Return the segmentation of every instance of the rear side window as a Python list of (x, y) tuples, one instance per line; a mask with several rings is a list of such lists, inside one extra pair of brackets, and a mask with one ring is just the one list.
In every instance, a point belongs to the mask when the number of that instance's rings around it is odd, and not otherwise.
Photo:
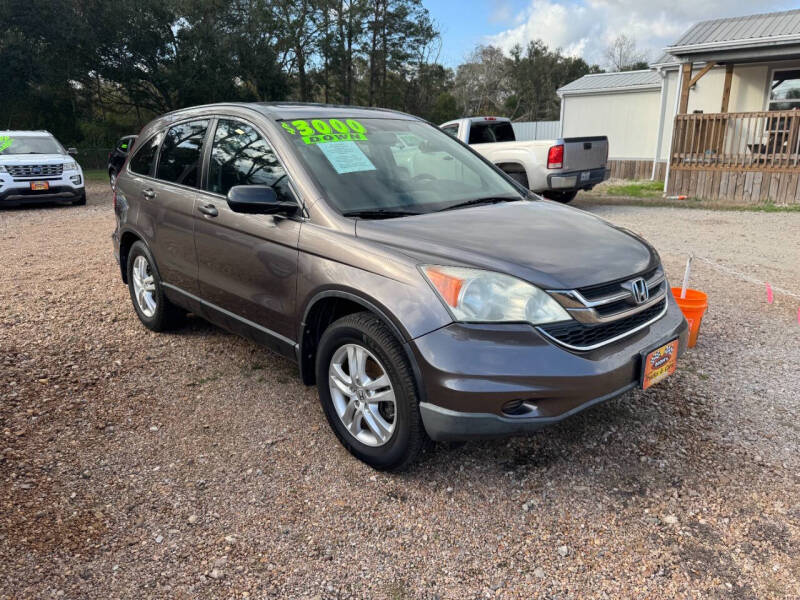
[(162, 133), (158, 133), (152, 137), (139, 147), (130, 162), (129, 167), (130, 171), (142, 175), (152, 175), (156, 157), (158, 152), (159, 145), (162, 137)]
[(443, 129), (441, 130), (453, 137), (457, 137), (458, 133), (458, 125), (452, 125), (441, 128)]
[(128, 153), (133, 142), (133, 138), (126, 137), (119, 140), (117, 144), (117, 150), (124, 153)]
[(511, 123), (506, 121), (495, 123), (473, 123), (470, 128), (469, 140), (468, 144), (473, 144), (503, 142), (515, 141), (515, 137)]
[(219, 119), (211, 149), (207, 188), (211, 192), (226, 195), (231, 187), (239, 185), (274, 185), (286, 175), (273, 150), (266, 140), (252, 126), (240, 121), (225, 119)]
[(168, 130), (163, 142), (157, 168), (157, 178), (166, 181), (193, 187), (198, 187), (200, 180), (200, 168), (203, 143), (208, 126), (208, 120), (199, 120), (176, 125)]

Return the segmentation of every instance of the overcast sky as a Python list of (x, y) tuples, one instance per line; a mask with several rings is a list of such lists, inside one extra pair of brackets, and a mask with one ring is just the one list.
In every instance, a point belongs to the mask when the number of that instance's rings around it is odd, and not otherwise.
[(737, 16), (797, 8), (796, 3), (780, 0), (580, 0), (573, 1), (541, 0), (422, 0), (442, 30), (442, 61), (449, 66), (457, 66), (477, 44), (494, 44), (508, 50), (516, 43), (524, 44), (535, 39), (541, 39), (551, 47), (560, 47), (565, 53), (581, 56), (591, 63), (603, 64), (603, 50), (613, 38), (622, 33), (632, 37), (651, 60), (657, 59), (663, 48), (674, 41), (695, 22), (720, 17)]

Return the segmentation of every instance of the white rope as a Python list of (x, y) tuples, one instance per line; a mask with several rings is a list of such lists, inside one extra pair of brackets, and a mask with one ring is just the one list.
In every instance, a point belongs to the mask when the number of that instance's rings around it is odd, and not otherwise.
[[(721, 264), (716, 263), (709, 259), (698, 255), (693, 255), (694, 258), (702, 261), (719, 271), (748, 282), (766, 288), (767, 282), (755, 278), (751, 276)], [(778, 287), (772, 286), (773, 292), (778, 293), (798, 299), (800, 299), (800, 294)]]

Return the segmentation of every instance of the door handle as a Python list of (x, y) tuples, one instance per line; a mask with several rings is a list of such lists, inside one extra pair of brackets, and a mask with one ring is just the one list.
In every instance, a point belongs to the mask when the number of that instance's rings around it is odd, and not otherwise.
[(211, 217), (215, 217), (219, 215), (218, 210), (214, 204), (209, 204), (198, 206), (198, 210), (205, 215)]
[(151, 188), (149, 188), (144, 190), (143, 191), (142, 193), (145, 198), (149, 199), (153, 199), (157, 196), (156, 195), (155, 191)]

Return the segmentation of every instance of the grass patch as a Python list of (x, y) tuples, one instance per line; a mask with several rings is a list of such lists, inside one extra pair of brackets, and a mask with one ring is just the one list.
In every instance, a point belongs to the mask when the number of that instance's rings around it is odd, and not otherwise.
[(583, 196), (572, 204), (577, 207), (597, 205), (614, 206), (666, 207), (725, 211), (752, 212), (777, 213), (793, 213), (800, 212), (800, 205), (778, 205), (769, 203), (748, 205), (742, 204), (729, 204), (692, 198), (681, 200), (664, 198), (659, 195), (651, 197), (633, 197), (605, 196), (591, 193)]
[(107, 183), (108, 181), (108, 174), (105, 170), (101, 169), (94, 169), (90, 170), (83, 170), (84, 177), (87, 182), (96, 183), (100, 182)]
[(683, 199), (669, 198), (664, 197), (663, 190), (664, 183), (660, 181), (627, 181), (618, 179), (605, 182), (599, 185), (591, 191), (581, 193), (574, 205), (589, 204), (660, 207), (693, 208), (710, 210), (760, 212), (775, 213), (800, 212), (800, 205), (794, 204), (786, 204), (778, 205), (770, 202), (759, 204), (732, 204), (725, 202), (705, 200), (694, 198)]
[(606, 195), (632, 197), (636, 198), (643, 197), (657, 197), (662, 195), (664, 183), (661, 181), (647, 181), (643, 182), (633, 182), (617, 185), (611, 185), (605, 186), (599, 190)]

